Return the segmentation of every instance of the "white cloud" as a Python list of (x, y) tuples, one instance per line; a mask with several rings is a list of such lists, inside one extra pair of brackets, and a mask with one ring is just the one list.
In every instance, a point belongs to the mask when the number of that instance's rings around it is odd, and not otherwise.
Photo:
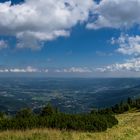
[[(17, 68), (13, 68), (8, 70), (8, 72), (17, 73), (30, 73), (41, 72), (39, 70), (30, 66), (28, 66), (28, 67), (24, 69), (23, 67), (23, 69)], [(5, 72), (4, 70), (3, 72)]]
[(47, 69), (45, 69), (44, 72), (47, 73), (50, 71)]
[(19, 42), (17, 45), (18, 48), (24, 48), (39, 49), (40, 41), (49, 41), (61, 36), (69, 36), (70, 29), (78, 23), (87, 21), (89, 16), (89, 12), (93, 5), (94, 4), (92, 0), (60, 0), (25, 0), (25, 2), (21, 4), (11, 6), (11, 2), (0, 3), (0, 35), (7, 35), (16, 36)]
[(93, 7), (93, 12), (94, 18), (93, 22), (89, 23), (87, 26), (88, 28), (97, 29), (106, 27), (113, 28), (121, 28), (123, 27), (128, 28), (134, 25), (135, 24), (140, 24), (140, 15), (139, 17), (140, 9), (140, 0), (101, 0), (97, 5)]
[(92, 70), (86, 67), (75, 67), (60, 69), (54, 69), (42, 68), (44, 69), (40, 68), (35, 68), (31, 66), (29, 66), (25, 68), (0, 68), (0, 73), (5, 73), (9, 72), (14, 73), (50, 73), (48, 72), (55, 73), (91, 73), (92, 71)]
[(114, 46), (114, 44), (118, 44), (119, 46), (120, 47), (116, 50), (119, 52), (126, 55), (140, 55), (140, 37), (139, 35), (133, 36), (125, 35), (121, 35), (118, 39), (112, 38), (111, 42)]
[(0, 50), (3, 49), (9, 48), (8, 47), (8, 45), (6, 41), (2, 40), (0, 40)]
[(103, 72), (120, 72), (125, 71), (126, 72), (127, 71), (140, 72), (140, 58), (132, 58), (134, 59), (130, 59), (123, 63), (118, 63), (106, 66), (106, 67), (101, 68), (97, 68), (96, 71)]
[(0, 73), (6, 73), (10, 71), (7, 69), (0, 69)]
[(55, 72), (60, 73), (90, 73), (93, 71), (86, 67), (71, 67), (71, 68), (57, 69), (56, 68)]

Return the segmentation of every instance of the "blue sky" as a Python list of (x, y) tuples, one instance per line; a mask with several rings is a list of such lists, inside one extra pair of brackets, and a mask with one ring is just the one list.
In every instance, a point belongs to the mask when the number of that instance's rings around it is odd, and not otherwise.
[[(140, 35), (139, 28), (140, 20), (139, 16), (140, 8), (140, 0), (105, 0), (99, 1), (87, 0), (85, 3), (78, 0), (70, 0), (72, 1), (64, 0), (52, 0), (51, 2), (42, 0), (38, 1), (32, 0), (21, 1), (17, 0), (8, 1), (4, 0), (0, 0), (0, 18), (2, 19), (0, 22), (0, 75), (30, 75), (57, 76), (64, 77), (62, 76), (79, 77), (135, 77), (140, 76)], [(127, 8), (123, 8), (125, 4)], [(115, 7), (117, 10), (114, 11)]]

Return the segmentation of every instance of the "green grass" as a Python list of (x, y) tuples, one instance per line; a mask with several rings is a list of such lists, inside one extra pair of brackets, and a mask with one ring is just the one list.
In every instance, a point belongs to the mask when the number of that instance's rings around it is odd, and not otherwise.
[(95, 133), (81, 132), (73, 132), (63, 131), (48, 129), (37, 129), (25, 131), (10, 131), (0, 132), (0, 140), (140, 140), (140, 112), (138, 112), (134, 111), (136, 112), (131, 112), (119, 115), (116, 116), (119, 121), (119, 124), (108, 130), (104, 132)]

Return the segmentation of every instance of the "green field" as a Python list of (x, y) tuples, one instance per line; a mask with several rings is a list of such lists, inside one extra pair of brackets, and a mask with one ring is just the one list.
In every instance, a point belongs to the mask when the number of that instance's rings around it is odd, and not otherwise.
[(0, 140), (140, 140), (140, 112), (128, 112), (130, 113), (121, 114), (116, 116), (119, 121), (119, 124), (108, 130), (104, 132), (95, 133), (81, 132), (73, 132), (55, 130), (47, 129), (37, 129), (25, 131), (9, 131), (1, 132), (0, 135)]

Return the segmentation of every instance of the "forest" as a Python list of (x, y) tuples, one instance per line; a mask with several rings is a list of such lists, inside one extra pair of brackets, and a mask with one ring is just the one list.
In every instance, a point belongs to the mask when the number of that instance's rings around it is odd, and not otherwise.
[(130, 110), (134, 108), (136, 109), (140, 109), (140, 99), (133, 99), (129, 98), (125, 101), (123, 101), (111, 107), (99, 109), (93, 109), (91, 112), (82, 114), (70, 114), (62, 112), (61, 112), (56, 108), (54, 108), (51, 104), (47, 104), (46, 106), (41, 109), (39, 113), (35, 113), (29, 108), (25, 108), (20, 110), (13, 116), (6, 115), (6, 114), (1, 112), (0, 115), (0, 129), (1, 131), (6, 130), (23, 130), (37, 128), (49, 128), (63, 130), (67, 130), (86, 131), (99, 132), (107, 130), (107, 128), (110, 128), (118, 124), (118, 120), (115, 118), (115, 114), (120, 114)]

